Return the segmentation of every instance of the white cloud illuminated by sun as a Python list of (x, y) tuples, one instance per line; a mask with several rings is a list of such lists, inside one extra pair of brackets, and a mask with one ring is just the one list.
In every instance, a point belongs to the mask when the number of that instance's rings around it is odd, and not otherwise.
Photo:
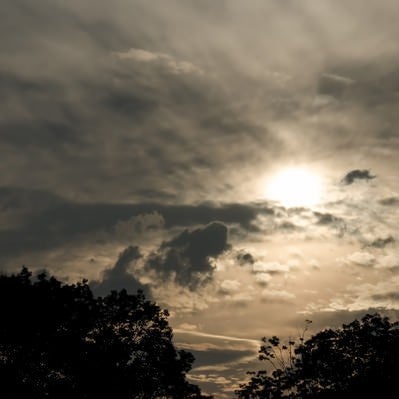
[(270, 178), (266, 184), (266, 188), (265, 192), (267, 199), (279, 202), (279, 203), (285, 207), (310, 207), (319, 204), (322, 198), (323, 186), (321, 176), (314, 172), (303, 168), (289, 168), (280, 171)]

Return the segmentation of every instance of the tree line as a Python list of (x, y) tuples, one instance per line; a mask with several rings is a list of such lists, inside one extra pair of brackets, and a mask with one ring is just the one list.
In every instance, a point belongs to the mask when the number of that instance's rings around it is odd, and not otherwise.
[[(65, 284), (43, 272), (33, 278), (25, 267), (17, 274), (0, 276), (0, 394), (4, 399), (100, 399), (104, 398), (131, 399), (213, 399), (203, 394), (198, 386), (189, 382), (187, 376), (195, 359), (190, 352), (177, 349), (173, 342), (173, 332), (168, 323), (168, 312), (145, 298), (142, 292), (132, 295), (123, 290), (113, 291), (103, 297), (95, 297), (86, 281), (73, 284)], [(248, 380), (234, 393), (238, 399), (297, 399), (370, 398), (399, 399), (399, 324), (376, 313), (366, 315), (360, 320), (356, 320), (337, 329), (325, 329), (306, 339), (303, 333), (297, 340), (282, 341), (276, 336), (263, 339), (259, 352), (262, 370), (248, 373)]]
[(86, 281), (75, 284), (63, 284), (55, 278), (42, 273), (35, 280), (27, 269), (23, 268), (18, 275), (0, 276), (0, 397), (7, 399), (27, 398), (32, 399), (97, 399), (101, 398), (134, 399), (203, 399), (212, 397), (201, 394), (199, 387), (188, 382), (187, 373), (191, 368), (194, 358), (191, 353), (174, 348), (172, 330), (168, 323), (168, 312), (159, 308), (155, 303), (146, 300), (142, 292), (130, 296), (125, 290), (111, 292), (105, 297), (95, 297)]
[(296, 341), (283, 342), (276, 336), (262, 339), (263, 343), (259, 351), (259, 360), (265, 364), (264, 370), (249, 373), (250, 379), (235, 392), (239, 399), (378, 399), (399, 399), (398, 385), (399, 377), (399, 322), (393, 322), (377, 313), (365, 315), (361, 320), (356, 320), (337, 329), (325, 329), (305, 340), (303, 335)]

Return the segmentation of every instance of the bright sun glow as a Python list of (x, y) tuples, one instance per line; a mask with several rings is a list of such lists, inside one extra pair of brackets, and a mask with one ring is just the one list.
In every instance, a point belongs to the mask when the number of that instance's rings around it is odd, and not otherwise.
[(297, 207), (301, 206), (308, 207), (316, 205), (320, 202), (322, 194), (322, 182), (320, 176), (308, 170), (300, 168), (289, 168), (278, 173), (268, 182), (266, 189), (266, 195), (268, 199), (277, 201), (282, 205), (286, 207)]

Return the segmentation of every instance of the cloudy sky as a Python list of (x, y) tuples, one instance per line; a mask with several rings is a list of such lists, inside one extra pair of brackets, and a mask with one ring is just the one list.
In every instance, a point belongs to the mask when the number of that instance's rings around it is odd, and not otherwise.
[(0, 257), (2, 272), (16, 271), (24, 264), (33, 270), (46, 269), (69, 283), (86, 277), (99, 295), (118, 288), (144, 289), (148, 296), (170, 310), (175, 339), (179, 346), (191, 350), (197, 359), (190, 378), (219, 399), (230, 398), (247, 371), (258, 367), (256, 355), (260, 337), (267, 335), (295, 336), (309, 318), (315, 327), (336, 326), (372, 309), (382, 309), (395, 318), (399, 307), (399, 251), (397, 228), (399, 220), (399, 160), (398, 107), (399, 101), (398, 4), (396, 0), (253, 0), (246, 2), (238, 0), (6, 0), (0, 2), (0, 99)]

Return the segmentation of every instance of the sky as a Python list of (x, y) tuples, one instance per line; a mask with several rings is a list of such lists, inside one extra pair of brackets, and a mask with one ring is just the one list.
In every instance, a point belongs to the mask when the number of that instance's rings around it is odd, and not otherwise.
[(113, 289), (144, 290), (147, 297), (168, 308), (177, 346), (192, 351), (197, 359), (189, 378), (218, 399), (227, 399), (246, 378), (245, 371), (263, 367), (256, 359), (261, 336), (296, 337), (310, 318), (313, 330), (340, 325), (375, 309), (396, 319), (399, 313), (399, 259), (397, 227), (399, 220), (399, 134), (397, 130), (399, 111), (398, 1), (394, 0), (250, 0), (112, 0), (4, 0), (0, 2), (0, 99), (0, 259), (2, 272), (17, 272), (24, 264), (34, 271), (45, 269), (67, 283), (86, 278), (99, 296)]

